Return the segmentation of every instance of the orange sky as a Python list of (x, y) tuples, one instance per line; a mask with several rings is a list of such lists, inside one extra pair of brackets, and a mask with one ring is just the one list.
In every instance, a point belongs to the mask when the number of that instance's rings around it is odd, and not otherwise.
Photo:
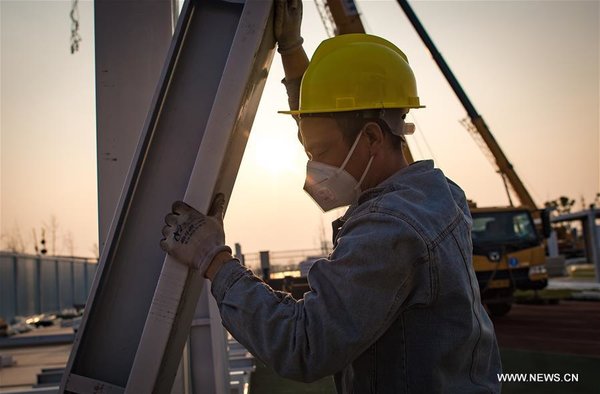
[[(600, 190), (599, 91), (599, 36), (600, 7), (598, 2), (482, 2), (412, 2), (418, 16), (529, 189), (538, 204), (565, 194), (577, 200), (577, 209), (583, 196), (588, 204)], [(0, 68), (0, 224), (4, 242), (19, 232), (29, 252), (33, 247), (32, 229), (37, 231), (55, 215), (58, 224), (56, 253), (70, 254), (70, 242), (76, 255), (91, 255), (97, 238), (93, 39), (92, 2), (80, 2), (81, 48), (76, 55), (69, 54), (70, 1), (0, 1)], [(306, 157), (296, 139), (294, 121), (275, 112), (287, 106), (279, 58), (275, 58), (226, 217), (227, 242), (241, 242), (245, 251), (300, 249), (318, 247), (323, 227), (329, 238), (329, 222), (343, 209), (325, 216), (302, 190)], [(412, 111), (419, 130), (408, 141), (416, 158), (431, 158), (480, 205), (507, 203), (500, 179), (459, 121), (467, 115), (394, 0), (358, 2), (368, 31), (391, 40), (405, 51), (415, 72), (421, 100), (428, 108)], [(311, 54), (326, 34), (311, 1), (306, 3), (303, 30), (307, 52)]]

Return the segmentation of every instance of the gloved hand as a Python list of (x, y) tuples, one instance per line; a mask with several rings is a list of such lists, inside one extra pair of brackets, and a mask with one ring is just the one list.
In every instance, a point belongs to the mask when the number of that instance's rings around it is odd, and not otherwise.
[(218, 193), (215, 198), (209, 211), (208, 216), (201, 213), (182, 201), (175, 202), (172, 207), (172, 212), (165, 217), (165, 225), (162, 230), (163, 238), (160, 243), (162, 249), (181, 263), (199, 271), (203, 275), (217, 254), (224, 251), (231, 253), (231, 248), (225, 245), (225, 238), (223, 226), (223, 219), (225, 199), (224, 194)]
[(303, 39), (301, 35), (302, 7), (302, 0), (275, 0), (274, 25), (274, 35), (278, 45), (278, 52), (284, 55), (292, 52), (303, 44)]

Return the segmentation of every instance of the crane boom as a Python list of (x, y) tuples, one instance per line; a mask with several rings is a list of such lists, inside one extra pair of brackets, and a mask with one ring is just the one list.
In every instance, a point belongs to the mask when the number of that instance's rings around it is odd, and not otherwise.
[(473, 125), (478, 133), (493, 156), (496, 164), (503, 178), (508, 179), (511, 187), (514, 191), (522, 204), (532, 210), (538, 209), (535, 203), (525, 186), (517, 174), (514, 168), (502, 150), (482, 117), (477, 111), (431, 39), (416, 15), (406, 0), (397, 0), (400, 6), (430, 52), (434, 60), (440, 69), (467, 112)]
[(327, 4), (336, 27), (335, 31), (335, 35), (355, 33), (366, 33), (358, 11), (353, 0), (327, 0)]

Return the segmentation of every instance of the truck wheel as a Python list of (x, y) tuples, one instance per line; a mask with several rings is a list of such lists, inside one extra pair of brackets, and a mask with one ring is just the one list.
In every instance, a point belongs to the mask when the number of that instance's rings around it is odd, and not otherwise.
[(495, 317), (499, 317), (504, 316), (509, 312), (512, 306), (512, 303), (511, 303), (505, 302), (507, 303), (496, 303), (486, 304), (488, 310), (491, 316)]

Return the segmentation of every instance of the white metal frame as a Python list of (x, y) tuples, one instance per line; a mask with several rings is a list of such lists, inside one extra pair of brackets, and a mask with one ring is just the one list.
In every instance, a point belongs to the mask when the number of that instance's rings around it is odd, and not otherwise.
[(193, 392), (224, 393), (229, 391), (228, 370), (224, 335), (216, 307), (201, 277), (165, 255), (158, 246), (163, 218), (174, 200), (181, 199), (206, 212), (214, 194), (220, 191), (230, 196), (273, 55), (273, 40), (271, 27), (272, 1), (248, 0), (243, 4), (220, 0), (187, 0), (183, 7), (167, 59), (123, 189), (84, 316), (61, 386), (61, 391), (81, 393), (96, 392), (162, 393), (170, 391), (190, 328), (190, 367)]

